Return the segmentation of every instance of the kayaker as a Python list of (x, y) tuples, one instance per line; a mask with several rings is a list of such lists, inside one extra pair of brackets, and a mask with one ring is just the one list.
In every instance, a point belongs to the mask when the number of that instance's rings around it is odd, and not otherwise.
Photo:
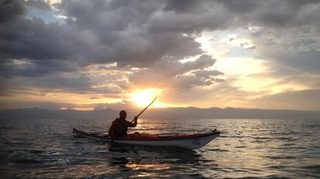
[(127, 121), (126, 118), (127, 114), (126, 111), (122, 110), (121, 110), (119, 114), (119, 118), (115, 119), (112, 123), (112, 124), (108, 132), (111, 137), (121, 137), (127, 135), (128, 126), (129, 127), (136, 127), (137, 125), (137, 121), (138, 117), (136, 116), (132, 122)]

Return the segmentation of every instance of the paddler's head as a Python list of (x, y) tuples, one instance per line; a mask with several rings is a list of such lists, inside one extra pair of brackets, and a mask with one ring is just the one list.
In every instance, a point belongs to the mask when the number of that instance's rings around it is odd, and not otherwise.
[(119, 115), (121, 119), (125, 119), (127, 115), (127, 114), (125, 110), (121, 110), (119, 114)]

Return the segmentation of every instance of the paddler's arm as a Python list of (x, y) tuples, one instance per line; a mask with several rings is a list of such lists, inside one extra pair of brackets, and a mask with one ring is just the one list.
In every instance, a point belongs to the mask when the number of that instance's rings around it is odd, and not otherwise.
[(138, 118), (139, 117), (135, 116), (133, 121), (129, 123), (129, 127), (136, 127), (137, 126), (137, 122)]

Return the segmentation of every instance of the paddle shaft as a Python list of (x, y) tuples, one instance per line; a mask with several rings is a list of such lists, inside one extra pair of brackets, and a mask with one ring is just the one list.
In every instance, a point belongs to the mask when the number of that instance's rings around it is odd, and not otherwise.
[[(152, 105), (157, 98), (156, 96), (153, 101), (139, 113), (136, 117), (137, 118), (146, 110)], [(133, 119), (132, 122), (134, 121)]]

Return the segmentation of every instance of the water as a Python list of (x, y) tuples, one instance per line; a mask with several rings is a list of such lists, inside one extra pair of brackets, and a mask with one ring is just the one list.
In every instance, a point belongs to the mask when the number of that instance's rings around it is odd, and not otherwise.
[(0, 134), (0, 172), (1, 178), (10, 178), (14, 177), (25, 178), (37, 177), (42, 178), (63, 178), (78, 177), (91, 178), (95, 177), (106, 178), (167, 178), (239, 178), (248, 177), (271, 178), (320, 178), (320, 120), (303, 119), (299, 120), (264, 119), (224, 119), (164, 120), (142, 119), (136, 129), (131, 131), (154, 133), (191, 133), (209, 131), (217, 127), (223, 134), (201, 149), (195, 150), (188, 150), (176, 148), (167, 148), (136, 146), (122, 146), (99, 142), (72, 136), (72, 127), (96, 131), (106, 130), (110, 124), (111, 120), (72, 120), (46, 119), (44, 120), (21, 120), (1, 121)]

